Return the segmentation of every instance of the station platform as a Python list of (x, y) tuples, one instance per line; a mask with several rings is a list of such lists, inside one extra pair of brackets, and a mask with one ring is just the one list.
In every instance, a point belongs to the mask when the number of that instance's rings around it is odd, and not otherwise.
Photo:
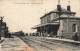
[[(57, 38), (47, 37), (43, 37), (46, 39), (50, 39), (60, 41), (71, 43), (78, 44), (80, 44), (80, 41), (76, 41), (68, 39)], [(40, 38), (41, 38), (41, 37), (40, 36)]]
[(33, 51), (33, 49), (31, 48), (19, 38), (15, 36), (14, 38), (5, 38), (4, 42), (1, 43), (1, 51)]

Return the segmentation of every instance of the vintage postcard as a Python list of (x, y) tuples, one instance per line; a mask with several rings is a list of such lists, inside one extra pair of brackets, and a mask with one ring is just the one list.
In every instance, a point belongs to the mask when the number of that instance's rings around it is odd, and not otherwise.
[(80, 0), (0, 0), (0, 48), (1, 46), (0, 51), (80, 51)]

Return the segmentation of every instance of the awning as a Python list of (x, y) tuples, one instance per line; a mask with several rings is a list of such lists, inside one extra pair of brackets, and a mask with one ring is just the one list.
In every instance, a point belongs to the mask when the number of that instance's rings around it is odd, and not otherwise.
[(44, 24), (40, 24), (36, 26), (32, 27), (32, 29), (36, 29), (36, 28), (48, 25), (59, 25), (59, 23), (48, 23)]

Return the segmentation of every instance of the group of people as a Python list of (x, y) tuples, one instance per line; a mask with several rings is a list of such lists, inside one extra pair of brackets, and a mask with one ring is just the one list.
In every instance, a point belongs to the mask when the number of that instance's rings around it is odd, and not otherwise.
[(79, 37), (78, 39), (78, 36), (76, 32), (74, 36), (73, 35), (73, 40), (78, 41)]

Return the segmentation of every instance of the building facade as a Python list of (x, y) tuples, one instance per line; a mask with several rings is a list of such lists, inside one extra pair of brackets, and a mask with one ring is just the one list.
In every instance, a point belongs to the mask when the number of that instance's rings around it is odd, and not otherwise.
[[(70, 7), (72, 6), (68, 5), (67, 8), (67, 9), (62, 8), (60, 4), (58, 4), (57, 7), (58, 8), (44, 15), (40, 18), (41, 22), (42, 23), (32, 28), (35, 29), (37, 29), (37, 31), (39, 34), (39, 36), (46, 36), (59, 37), (70, 39), (74, 39), (73, 38), (77, 33), (77, 37), (79, 37), (80, 37), (80, 18), (75, 16), (76, 14), (76, 12), (72, 12)], [(80, 38), (77, 38), (79, 39), (80, 39)]]

